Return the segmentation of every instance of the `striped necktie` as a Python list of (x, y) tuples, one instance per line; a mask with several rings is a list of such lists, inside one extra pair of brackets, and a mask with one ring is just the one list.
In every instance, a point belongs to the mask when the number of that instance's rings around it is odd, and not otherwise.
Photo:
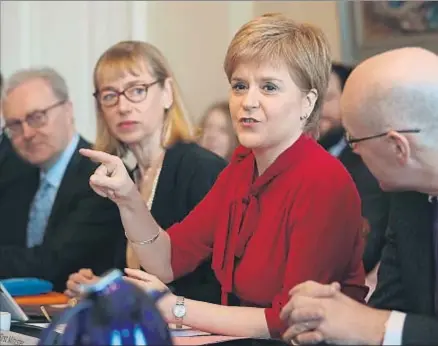
[(43, 241), (48, 219), (50, 215), (55, 195), (55, 188), (46, 178), (42, 178), (38, 189), (32, 202), (29, 215), (27, 231), (27, 247), (29, 248), (40, 245)]

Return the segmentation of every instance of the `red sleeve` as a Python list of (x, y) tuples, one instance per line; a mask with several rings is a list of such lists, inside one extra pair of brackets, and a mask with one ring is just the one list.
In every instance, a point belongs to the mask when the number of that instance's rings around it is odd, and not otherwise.
[(364, 299), (367, 291), (365, 287), (361, 287), (365, 282), (365, 276), (362, 265), (362, 242), (361, 233), (362, 223), (360, 199), (353, 183), (347, 173), (335, 164), (334, 171), (327, 167), (322, 178), (320, 170), (314, 170), (313, 178), (308, 175), (300, 188), (293, 198), (296, 202), (292, 204), (289, 216), (288, 231), (290, 235), (290, 242), (287, 263), (282, 291), (274, 298), (271, 308), (264, 309), (269, 330), (273, 337), (280, 337), (288, 326), (279, 318), (281, 308), (286, 304), (289, 299), (288, 291), (296, 285), (310, 280), (326, 284), (336, 280), (344, 284), (348, 281), (354, 296)]
[(174, 278), (175, 279), (193, 271), (206, 259), (211, 255), (213, 242), (214, 238), (216, 219), (221, 214), (218, 212), (220, 208), (225, 206), (224, 199), (226, 188), (226, 181), (228, 174), (229, 167), (226, 167), (219, 175), (215, 183), (211, 189), (197, 206), (186, 216), (184, 220), (171, 226), (167, 231), (170, 237), (171, 243), (171, 262)]

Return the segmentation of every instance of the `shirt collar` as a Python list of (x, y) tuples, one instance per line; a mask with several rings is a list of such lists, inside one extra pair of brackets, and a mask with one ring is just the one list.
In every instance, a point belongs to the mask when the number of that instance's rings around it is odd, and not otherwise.
[(338, 157), (347, 146), (348, 144), (344, 137), (342, 137), (337, 143), (328, 149), (328, 150), (333, 156)]
[(80, 139), (79, 134), (75, 134), (69, 144), (54, 165), (50, 167), (47, 172), (41, 171), (41, 180), (46, 179), (54, 188), (59, 188), (64, 175), (66, 169), (73, 155), (78, 144)]
[(429, 195), (428, 197), (428, 201), (431, 203), (432, 203), (438, 199), (438, 197), (436, 196)]
[(250, 193), (253, 195), (258, 195), (274, 178), (282, 173), (299, 165), (300, 162), (308, 157), (309, 153), (309, 148), (318, 148), (315, 140), (306, 134), (301, 134), (301, 136), (288, 148), (279, 155), (275, 160), (266, 170), (264, 173), (253, 180), (256, 168), (255, 158), (252, 150), (240, 145), (235, 151), (232, 160), (232, 164), (238, 163), (244, 165), (248, 165), (246, 171), (251, 175), (247, 177), (250, 181), (254, 180), (252, 184), (250, 182)]

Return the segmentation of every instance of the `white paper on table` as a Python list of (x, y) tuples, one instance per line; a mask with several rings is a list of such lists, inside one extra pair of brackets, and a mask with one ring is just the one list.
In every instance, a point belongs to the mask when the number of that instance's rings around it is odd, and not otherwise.
[(170, 332), (172, 337), (188, 337), (203, 336), (207, 336), (212, 334), (210, 333), (201, 331), (193, 329), (171, 329)]
[(25, 325), (33, 326), (43, 328), (47, 328), (49, 325), (49, 323), (26, 323)]
[[(25, 323), (28, 325), (34, 326), (42, 328), (47, 328), (49, 325), (49, 323)], [(66, 324), (61, 324), (56, 327), (55, 331), (59, 333), (59, 334), (63, 334), (66, 326)]]
[(184, 325), (179, 328), (176, 327), (176, 324), (170, 324), (168, 325), (170, 333), (172, 337), (187, 337), (202, 336), (206, 336), (211, 335), (211, 333), (205, 332), (198, 330), (190, 328), (192, 327), (186, 326)]
[(38, 345), (39, 339), (34, 337), (29, 336), (22, 334), (9, 331), (0, 331), (0, 345)]

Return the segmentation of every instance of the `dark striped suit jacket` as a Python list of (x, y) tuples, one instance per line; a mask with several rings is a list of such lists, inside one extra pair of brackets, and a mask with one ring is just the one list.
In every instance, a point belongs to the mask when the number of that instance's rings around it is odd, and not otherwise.
[(378, 282), (376, 290), (370, 300), (369, 305), (383, 309), (396, 310), (408, 313), (403, 331), (402, 345), (417, 344), (421, 345), (430, 344), (438, 344), (438, 318), (434, 312), (434, 291), (437, 268), (435, 268), (432, 237), (433, 210), (427, 195), (414, 192), (404, 192), (391, 195), (391, 202), (385, 246), (383, 250), (380, 268), (378, 274)]

